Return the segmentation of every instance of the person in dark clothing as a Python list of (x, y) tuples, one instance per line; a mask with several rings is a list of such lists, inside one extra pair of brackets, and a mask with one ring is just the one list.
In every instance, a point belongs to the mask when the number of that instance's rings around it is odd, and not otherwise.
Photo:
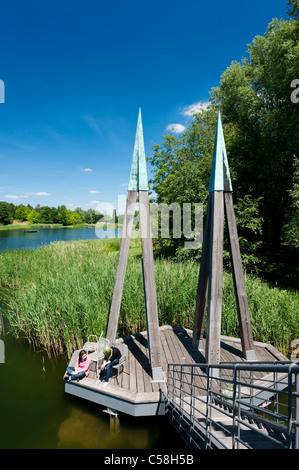
[(106, 369), (106, 375), (105, 380), (102, 387), (106, 387), (108, 385), (108, 381), (110, 376), (111, 367), (118, 364), (121, 357), (121, 353), (119, 349), (115, 347), (104, 346), (103, 352), (105, 356), (105, 358), (102, 365), (101, 366), (101, 370), (99, 379), (96, 383), (102, 382), (104, 378), (104, 374)]

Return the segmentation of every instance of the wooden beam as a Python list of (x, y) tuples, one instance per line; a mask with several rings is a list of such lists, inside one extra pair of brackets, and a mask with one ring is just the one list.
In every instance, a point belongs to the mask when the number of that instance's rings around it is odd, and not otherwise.
[(157, 303), (156, 289), (154, 265), (153, 250), (151, 232), (150, 215), (148, 193), (147, 191), (139, 191), (139, 203), (140, 225), (142, 248), (144, 279), (146, 308), (147, 316), (147, 322), (149, 358), (152, 370), (152, 376), (153, 380), (163, 380), (161, 350), (161, 346), (159, 330), (158, 312)]
[(242, 266), (238, 235), (233, 202), (233, 197), (231, 192), (224, 192), (224, 203), (227, 225), (230, 247), (230, 251), (234, 285), (240, 333), (240, 337), (243, 351), (246, 359), (250, 360), (254, 360), (254, 349), (252, 332), (247, 297), (245, 283)]
[(211, 196), (209, 195), (203, 242), (201, 262), (200, 263), (200, 267), (198, 284), (197, 293), (193, 332), (192, 346), (196, 349), (202, 349), (202, 343), (207, 303), (210, 266), (210, 240), (211, 218)]
[(126, 206), (126, 210), (123, 224), (118, 261), (113, 294), (107, 330), (107, 337), (111, 344), (115, 341), (117, 330), (124, 283), (129, 250), (131, 238), (132, 228), (136, 205), (137, 191), (128, 191)]
[(211, 201), (211, 210), (212, 214), (210, 218), (211, 227), (210, 228), (210, 262), (209, 285), (207, 320), (206, 357), (206, 362), (215, 364), (220, 362), (220, 347), (221, 325), (222, 301), (223, 257), (224, 229), (224, 206), (223, 191), (215, 191), (210, 193)]

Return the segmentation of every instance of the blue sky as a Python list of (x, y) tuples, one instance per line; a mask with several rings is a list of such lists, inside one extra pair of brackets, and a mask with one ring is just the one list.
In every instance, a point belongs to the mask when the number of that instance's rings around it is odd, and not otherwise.
[[(72, 209), (81, 206), (84, 210), (105, 203), (117, 205), (119, 195), (126, 195), (130, 171), (139, 108), (141, 106), (146, 155), (151, 156), (153, 143), (160, 143), (169, 125), (179, 124), (178, 131), (190, 123), (189, 106), (209, 100), (209, 90), (219, 84), (220, 77), (233, 60), (240, 61), (246, 54), (247, 46), (257, 34), (263, 35), (272, 18), (287, 18), (287, 6), (285, 0), (236, 0), (205, 2), (198, 0), (173, 1), (141, 0), (90, 1), (64, 0), (2, 0), (0, 8), (0, 79), (5, 83), (5, 103), (0, 103), (0, 200), (21, 204), (57, 206), (63, 204)], [(148, 164), (148, 176), (150, 180), (151, 169)]]

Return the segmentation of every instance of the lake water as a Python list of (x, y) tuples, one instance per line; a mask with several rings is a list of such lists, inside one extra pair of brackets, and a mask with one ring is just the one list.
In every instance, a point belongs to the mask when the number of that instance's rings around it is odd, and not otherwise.
[(50, 244), (51, 242), (60, 241), (83, 240), (105, 238), (118, 238), (121, 234), (121, 229), (67, 229), (69, 228), (61, 229), (38, 229), (38, 231), (33, 233), (24, 233), (25, 227), (24, 230), (0, 230), (0, 251), (12, 249), (33, 249)]
[[(162, 451), (166, 449), (175, 449), (175, 452), (186, 452), (188, 448), (165, 416), (135, 418), (123, 415), (113, 419), (100, 406), (64, 393), (64, 383), (62, 378), (68, 362), (65, 357), (49, 359), (44, 352), (36, 353), (26, 340), (13, 338), (9, 331), (9, 325), (5, 324), (5, 332), (0, 337), (6, 356), (0, 359), (0, 449), (156, 449)], [(55, 241), (97, 238), (93, 229), (57, 229), (49, 230), (43, 229), (37, 233), (27, 234), (17, 231), (0, 231), (0, 249), (32, 249)], [(87, 465), (91, 465), (89, 456)]]

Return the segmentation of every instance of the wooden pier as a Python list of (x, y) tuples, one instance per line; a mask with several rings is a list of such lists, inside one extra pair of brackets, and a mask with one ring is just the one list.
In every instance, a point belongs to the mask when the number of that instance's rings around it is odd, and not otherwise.
[[(153, 381), (148, 356), (147, 331), (117, 340), (115, 344), (119, 342), (125, 342), (128, 347), (128, 355), (123, 372), (119, 376), (119, 384), (117, 384), (116, 375), (112, 373), (107, 387), (103, 389), (101, 383), (97, 384), (96, 362), (92, 364), (89, 376), (78, 382), (74, 381), (65, 383), (65, 392), (77, 396), (118, 412), (134, 416), (164, 415), (167, 396), (167, 376), (168, 364), (176, 363), (189, 364), (205, 364), (204, 349), (204, 343), (202, 351), (194, 350), (192, 346), (192, 330), (168, 326), (159, 327), (162, 350), (162, 357), (163, 381)], [(244, 358), (240, 339), (221, 336), (221, 362), (246, 362)], [(271, 345), (255, 342), (254, 347), (257, 362), (287, 361), (285, 357)], [(79, 351), (74, 351), (69, 365), (74, 367)], [(203, 381), (202, 386), (206, 388)]]
[[(115, 413), (136, 416), (167, 415), (190, 447), (209, 448), (235, 448), (236, 442), (240, 447), (251, 448), (251, 444), (271, 447), (299, 448), (299, 367), (292, 373), (292, 362), (282, 369), (278, 366), (290, 361), (271, 345), (253, 341), (252, 331), (233, 204), (232, 189), (220, 113), (218, 118), (209, 191), (208, 213), (205, 228), (196, 302), (193, 330), (169, 326), (159, 327), (159, 320), (155, 280), (145, 155), (140, 111), (139, 113), (131, 172), (114, 289), (107, 330), (107, 340), (113, 345), (125, 343), (128, 349), (125, 366), (119, 377), (111, 375), (108, 386), (103, 388), (102, 383), (96, 383), (98, 378), (98, 363), (94, 362), (89, 376), (80, 381), (65, 381), (65, 391), (70, 394), (98, 404)], [(139, 193), (142, 258), (142, 268), (147, 331), (116, 340), (117, 330), (137, 194)], [(227, 221), (240, 339), (221, 336), (223, 248), (224, 244), (224, 217)], [(273, 396), (288, 388), (288, 426), (278, 426), (261, 418), (260, 414)], [(291, 396), (293, 375), (296, 374), (296, 394)], [(296, 400), (295, 418), (292, 422), (292, 397)], [(255, 434), (260, 427), (267, 428), (267, 445), (264, 433)], [(75, 351), (69, 365), (74, 367), (79, 351)], [(282, 435), (282, 440), (271, 439), (270, 433)], [(246, 372), (244, 376), (237, 375), (237, 368)], [(297, 428), (293, 447), (293, 428)], [(244, 420), (256, 423), (252, 427)], [(226, 415), (220, 408), (228, 409)], [(240, 398), (236, 393), (244, 393)], [(284, 371), (279, 376), (278, 370)]]

